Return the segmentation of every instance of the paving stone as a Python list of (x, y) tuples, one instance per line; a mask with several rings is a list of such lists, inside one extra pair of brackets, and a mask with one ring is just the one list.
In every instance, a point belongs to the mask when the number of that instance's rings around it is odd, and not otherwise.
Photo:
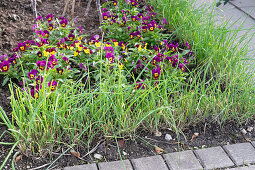
[(255, 141), (253, 141), (252, 144), (255, 148)]
[(120, 161), (106, 162), (100, 163), (98, 164), (99, 170), (133, 170), (132, 166), (129, 160), (122, 160), (124, 161)]
[(230, 2), (242, 10), (247, 13), (254, 18), (255, 18), (255, 4), (254, 0), (235, 0)]
[(222, 148), (218, 146), (218, 147), (209, 148), (205, 149), (201, 149), (197, 150), (194, 151), (202, 162), (202, 163), (206, 169), (213, 169), (218, 168), (229, 167), (234, 166), (234, 164)]
[(190, 150), (189, 151), (177, 152), (173, 153), (165, 154), (163, 156), (165, 159), (167, 163), (171, 170), (194, 170), (203, 169), (203, 168), (199, 162), (199, 160), (195, 157), (194, 153)]
[(162, 157), (158, 155), (156, 156), (146, 157), (137, 159), (133, 159), (131, 160), (133, 164), (135, 170), (168, 170), (167, 166), (164, 161)]
[(249, 143), (238, 143), (240, 144), (227, 145), (223, 146), (229, 154), (231, 158), (235, 161), (236, 165), (242, 165), (251, 163), (255, 163), (255, 148)]
[(65, 167), (64, 170), (98, 170), (98, 169), (95, 163), (91, 164), (80, 165), (69, 167)]
[(229, 170), (255, 170), (255, 165), (250, 165), (252, 166), (247, 166), (234, 168), (226, 169)]

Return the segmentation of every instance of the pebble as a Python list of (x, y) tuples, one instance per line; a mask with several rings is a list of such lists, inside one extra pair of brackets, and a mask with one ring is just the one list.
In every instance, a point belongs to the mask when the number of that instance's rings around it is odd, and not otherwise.
[(244, 135), (248, 133), (247, 132), (245, 129), (241, 129), (241, 133)]
[(165, 136), (165, 140), (168, 141), (172, 140), (172, 136), (170, 134), (166, 134)]
[(124, 151), (123, 150), (123, 155), (126, 156), (128, 154)]
[(254, 128), (252, 127), (248, 127), (247, 130), (249, 132), (253, 131)]
[(102, 159), (104, 157), (100, 154), (94, 154), (94, 158), (98, 159)]
[(159, 137), (163, 135), (162, 134), (160, 131), (155, 131), (155, 136)]

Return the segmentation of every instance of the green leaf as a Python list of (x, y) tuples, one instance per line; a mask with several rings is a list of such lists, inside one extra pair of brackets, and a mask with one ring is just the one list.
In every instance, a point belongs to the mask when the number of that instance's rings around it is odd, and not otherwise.
[(6, 77), (3, 81), (2, 86), (3, 86), (9, 81), (9, 77)]

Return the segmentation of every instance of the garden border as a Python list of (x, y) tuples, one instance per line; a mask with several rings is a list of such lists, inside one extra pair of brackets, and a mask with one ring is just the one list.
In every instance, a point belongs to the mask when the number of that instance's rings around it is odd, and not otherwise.
[(233, 170), (250, 170), (255, 169), (255, 141), (248, 143), (241, 143), (229, 145), (219, 146), (210, 148), (177, 152), (160, 155), (153, 156), (140, 158), (136, 159), (131, 159), (120, 161), (106, 162), (89, 164), (63, 168), (63, 170), (126, 170), (154, 170), (158, 169), (163, 170), (174, 170), (179, 169), (183, 170), (187, 169), (203, 169), (230, 168)]

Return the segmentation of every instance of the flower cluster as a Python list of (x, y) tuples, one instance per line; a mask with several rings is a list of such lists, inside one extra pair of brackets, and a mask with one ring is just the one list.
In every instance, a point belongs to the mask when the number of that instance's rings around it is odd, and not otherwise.
[[(167, 23), (166, 19), (160, 20), (156, 17), (157, 15), (152, 6), (146, 4), (142, 1), (134, 0), (127, 1), (125, 7), (115, 0), (110, 3), (105, 3), (102, 10), (103, 19), (102, 28), (106, 31), (106, 36), (102, 37), (95, 35), (90, 38), (86, 39), (81, 27), (76, 28), (72, 28), (64, 17), (54, 18), (53, 14), (49, 14), (44, 19), (41, 15), (36, 19), (36, 23), (33, 28), (34, 33), (36, 37), (35, 40), (28, 40), (24, 42), (19, 42), (13, 50), (14, 54), (12, 56), (0, 55), (0, 68), (2, 73), (13, 75), (22, 81), (20, 85), (25, 86), (25, 82), (31, 86), (30, 89), (31, 94), (34, 98), (38, 98), (40, 90), (44, 81), (48, 84), (49, 91), (53, 92), (67, 79), (77, 79), (81, 74), (85, 74), (89, 71), (92, 78), (98, 80), (99, 68), (100, 63), (104, 63), (103, 72), (107, 78), (106, 73), (110, 73), (118, 71), (125, 72), (127, 82), (134, 85), (134, 89), (146, 89), (146, 80), (152, 79), (156, 81), (160, 80), (162, 74), (170, 74), (175, 71), (182, 75), (186, 70), (189, 63), (194, 60), (194, 54), (191, 50), (191, 46), (187, 42), (182, 45), (168, 38), (168, 34), (165, 29)], [(21, 69), (21, 63), (27, 77), (23, 77)]]

